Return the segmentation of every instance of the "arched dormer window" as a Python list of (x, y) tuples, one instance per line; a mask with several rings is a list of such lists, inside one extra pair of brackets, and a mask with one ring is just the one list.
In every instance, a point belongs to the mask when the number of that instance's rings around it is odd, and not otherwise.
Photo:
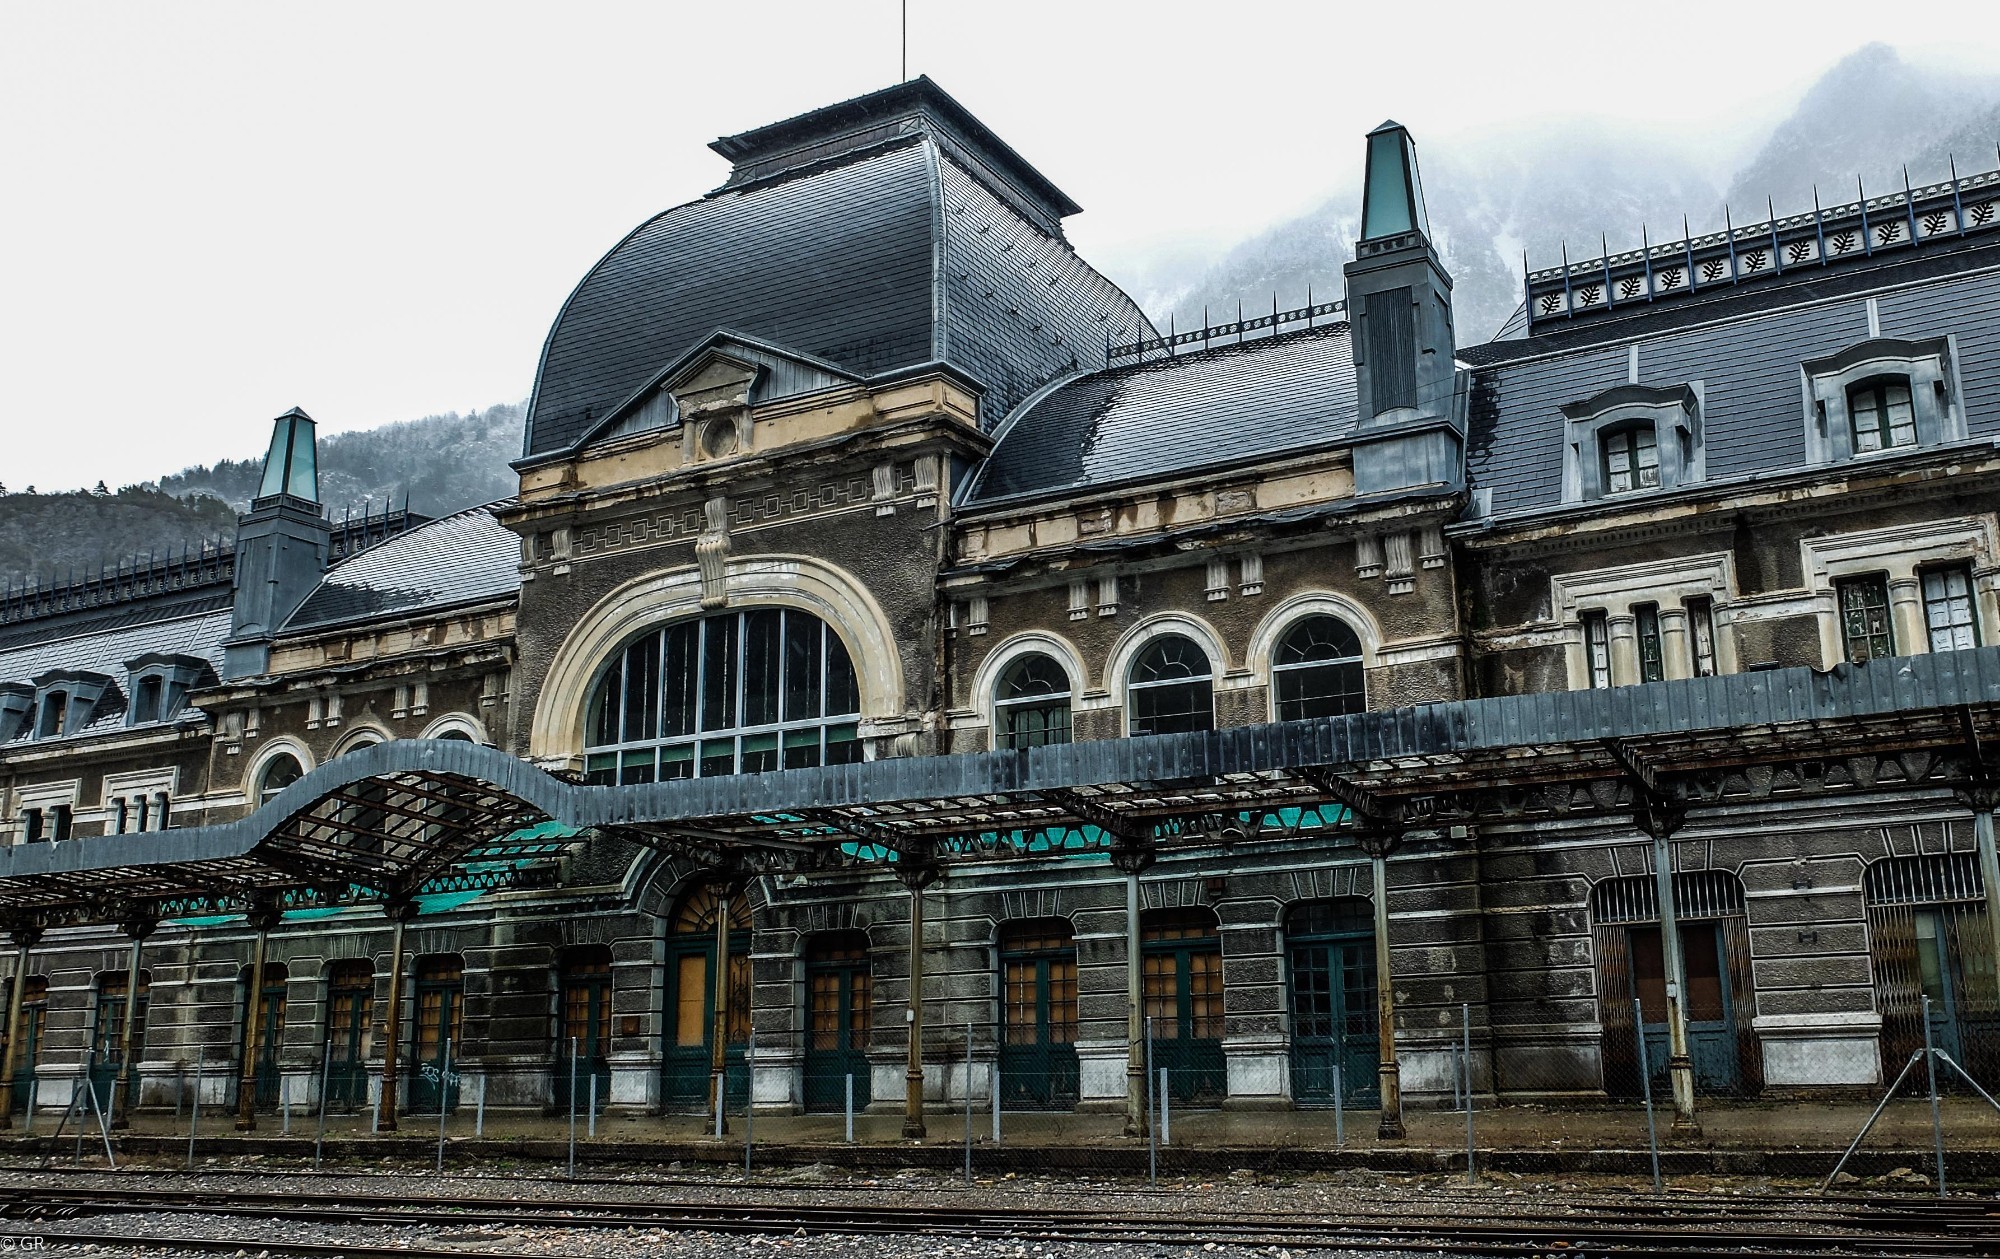
[(1200, 646), (1186, 636), (1171, 634), (1157, 638), (1144, 648), (1132, 665), (1128, 681), (1128, 720), (1130, 732), (1134, 736), (1211, 730), (1214, 726), (1212, 665)]
[(1022, 748), (1070, 742), (1071, 682), (1061, 665), (1050, 656), (1034, 652), (1015, 659), (1000, 676), (994, 697), (995, 747)]
[(1862, 453), (1917, 445), (1917, 437), (1910, 376), (1884, 374), (1853, 385), (1847, 391), (1848, 413), (1853, 450)]
[(585, 771), (588, 782), (627, 784), (850, 763), (862, 760), (859, 736), (860, 700), (856, 675), (848, 650), (833, 629), (806, 611), (765, 606), (685, 621), (640, 636), (610, 660), (592, 690), (585, 721)]
[(1365, 711), (1366, 703), (1361, 639), (1347, 623), (1328, 615), (1312, 615), (1301, 620), (1288, 631), (1273, 655), (1272, 674), (1278, 720), (1292, 720), (1343, 715)]
[(1604, 492), (1616, 494), (1635, 490), (1656, 488), (1661, 484), (1656, 429), (1650, 421), (1620, 424), (1599, 434)]

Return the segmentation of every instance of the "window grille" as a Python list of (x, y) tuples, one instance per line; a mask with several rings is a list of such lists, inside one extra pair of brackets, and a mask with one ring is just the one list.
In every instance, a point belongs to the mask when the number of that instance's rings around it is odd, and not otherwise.
[(1847, 659), (1856, 663), (1895, 655), (1886, 577), (1880, 574), (1842, 580), (1837, 586), (1844, 646)]
[(1906, 904), (1930, 904), (1984, 900), (1985, 893), (1975, 853), (1950, 853), (1888, 858), (1869, 863), (1864, 882), (1868, 904), (1873, 905)]
[(1641, 682), (1655, 682), (1664, 680), (1664, 659), (1658, 605), (1645, 604), (1634, 607)]
[(1971, 574), (1969, 565), (1928, 571), (1922, 574), (1921, 581), (1931, 652), (1968, 649), (1978, 645), (1975, 604), (1973, 599)]
[(1848, 407), (1854, 450), (1859, 453), (1916, 445), (1916, 433), (1909, 378), (1905, 376), (1874, 378), (1851, 387), (1848, 392)]
[[(1739, 916), (1745, 913), (1741, 881), (1727, 871), (1701, 871), (1673, 875), (1674, 905), (1677, 920), (1700, 920)], [(1659, 921), (1658, 897), (1655, 877), (1648, 875), (1609, 879), (1596, 885), (1591, 894), (1592, 918), (1597, 925), (1648, 923)]]

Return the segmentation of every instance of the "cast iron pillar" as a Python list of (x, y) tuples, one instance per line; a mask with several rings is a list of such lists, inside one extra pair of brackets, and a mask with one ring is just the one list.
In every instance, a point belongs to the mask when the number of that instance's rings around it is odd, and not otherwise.
[[(713, 1122), (712, 1132), (718, 1136), (727, 1133), (726, 1104), (726, 1052), (732, 1002), (729, 962), (730, 908), (743, 885), (738, 879), (725, 879), (717, 884), (719, 890), (714, 945), (714, 973), (712, 1002), (710, 1118)], [(753, 1068), (746, 1051), (746, 1078)]]
[(910, 906), (909, 978), (908, 985), (905, 1107), (902, 1136), (907, 1139), (921, 1139), (928, 1135), (924, 1120), (923, 1007), (924, 952), (923, 892), (941, 876), (942, 870), (928, 854), (901, 852), (895, 874), (908, 890)]
[(128, 1128), (130, 1122), (128, 1102), (134, 1058), (143, 942), (157, 927), (157, 919), (148, 915), (135, 914), (122, 925), (130, 940), (125, 1005), (119, 1041), (119, 1056), (111, 1108), (111, 1120), (113, 1128)]
[(383, 1064), (376, 1127), (379, 1132), (397, 1131), (398, 1107), (398, 1052), (401, 1033), (402, 986), (405, 965), (405, 925), (418, 914), (416, 903), (410, 898), (396, 898), (384, 902), (383, 911), (392, 923), (392, 940), (384, 1028)]
[[(1395, 1036), (1396, 1008), (1390, 943), (1386, 860), (1400, 843), (1401, 831), (1384, 827), (1366, 829), (1360, 836), (1360, 845), (1370, 860), (1375, 962), (1378, 1003), (1378, 1077), (1380, 1100), (1379, 1140), (1399, 1140), (1405, 1137), (1400, 1081), (1400, 1067)], [(1335, 1063), (1335, 1070), (1342, 1070), (1341, 1064)]]
[[(1656, 897), (1659, 907), (1668, 1038), (1668, 1071), (1674, 1114), (1671, 1129), (1677, 1136), (1698, 1137), (1701, 1131), (1696, 1112), (1695, 1084), (1688, 1044), (1685, 1008), (1685, 967), (1675, 905), (1671, 836), (1685, 823), (1685, 810), (1650, 794), (1642, 794), (1633, 815), (1637, 827), (1652, 837)], [(1643, 1025), (1635, 1025), (1642, 1071), (1646, 1069)]]
[(1140, 875), (1155, 862), (1156, 852), (1150, 843), (1114, 842), (1111, 851), (1112, 863), (1125, 875), (1128, 1023), (1127, 1093), (1124, 1132), (1127, 1137), (1146, 1137), (1150, 1118), (1146, 1102), (1147, 1095), (1142, 943), (1140, 903)]
[[(269, 902), (257, 902), (250, 907), (246, 918), (256, 933), (246, 998), (242, 1064), (238, 1088), (236, 1130), (248, 1133), (256, 1129), (255, 1108), (256, 1074), (262, 1016), (262, 999), (270, 929), (282, 918), (282, 910)], [(128, 1010), (135, 994), (128, 990)]]
[(43, 933), (39, 926), (22, 926), (12, 929), (11, 938), (17, 946), (17, 960), (10, 991), (4, 1052), (0, 1052), (0, 1130), (12, 1128), (13, 1094), (14, 1080), (20, 1067), (19, 1052), (23, 1003), (32, 950)]

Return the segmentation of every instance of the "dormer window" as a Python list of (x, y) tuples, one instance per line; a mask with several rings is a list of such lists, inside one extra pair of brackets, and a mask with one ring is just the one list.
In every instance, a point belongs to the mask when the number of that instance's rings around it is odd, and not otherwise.
[(1637, 489), (1657, 488), (1660, 484), (1658, 447), (1656, 434), (1650, 423), (1633, 423), (1605, 432), (1602, 437), (1603, 484), (1607, 493), (1622, 493)]
[(1916, 446), (1917, 438), (1910, 378), (1906, 376), (1879, 376), (1850, 387), (1847, 392), (1848, 414), (1854, 451), (1858, 454), (1899, 447)]
[(1886, 452), (1915, 450), (1964, 439), (1967, 433), (1956, 381), (1955, 345), (1951, 336), (1917, 341), (1878, 337), (1855, 344), (1837, 354), (1801, 364), (1806, 394), (1807, 450), (1810, 463), (1823, 464)]
[(1611, 495), (1673, 489), (1705, 478), (1701, 381), (1683, 385), (1660, 388), (1628, 384), (1609, 389), (1582, 401), (1564, 406), (1565, 438), (1564, 501), (1582, 503)]
[(133, 722), (138, 723), (154, 722), (161, 719), (161, 704), (164, 680), (155, 674), (139, 680), (135, 689), (133, 713)]
[(199, 657), (153, 653), (125, 662), (130, 699), (126, 717), (128, 726), (173, 721), (185, 705), (188, 692), (212, 680), (211, 669), (207, 662)]
[(70, 696), (64, 690), (51, 690), (44, 693), (40, 699), (36, 730), (36, 738), (54, 738), (66, 733), (69, 721)]

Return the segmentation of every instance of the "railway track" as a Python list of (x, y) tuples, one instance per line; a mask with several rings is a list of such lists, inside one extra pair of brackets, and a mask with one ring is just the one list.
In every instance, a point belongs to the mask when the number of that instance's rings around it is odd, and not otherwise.
[(487, 1196), (373, 1195), (49, 1184), (0, 1188), (0, 1219), (48, 1244), (113, 1246), (131, 1250), (238, 1251), (250, 1246), (274, 1255), (464, 1259), (469, 1255), (503, 1256), (484, 1242), (444, 1248), (417, 1246), (391, 1235), (385, 1243), (270, 1240), (235, 1229), (220, 1237), (193, 1231), (83, 1231), (74, 1226), (87, 1217), (162, 1216), (189, 1221), (272, 1222), (434, 1233), (443, 1225), (512, 1231), (637, 1229), (776, 1236), (848, 1235), (1128, 1243), (1324, 1249), (1383, 1255), (1423, 1253), (1477, 1256), (1608, 1255), (1691, 1259), (1731, 1252), (1767, 1256), (2000, 1256), (2000, 1206), (1983, 1202), (1907, 1202), (1867, 1198), (1826, 1200), (1648, 1197), (1580, 1203), (1565, 1197), (1563, 1213), (1529, 1203), (1474, 1198), (1405, 1204), (1400, 1208), (1341, 1207), (1299, 1212), (1231, 1212), (1227, 1214), (808, 1204), (770, 1199), (713, 1201), (528, 1200)]

